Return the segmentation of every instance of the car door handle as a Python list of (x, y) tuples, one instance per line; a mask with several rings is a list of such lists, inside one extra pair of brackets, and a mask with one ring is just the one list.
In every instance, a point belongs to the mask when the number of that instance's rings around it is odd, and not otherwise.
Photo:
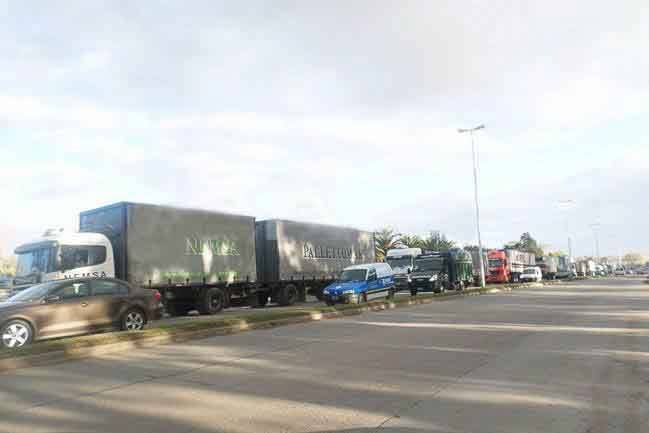
[(83, 307), (87, 307), (89, 304), (86, 302), (82, 302), (81, 305)]

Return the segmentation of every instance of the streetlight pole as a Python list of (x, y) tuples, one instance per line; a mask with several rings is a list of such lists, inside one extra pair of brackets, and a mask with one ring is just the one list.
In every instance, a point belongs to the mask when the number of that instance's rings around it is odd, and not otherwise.
[(473, 133), (478, 130), (486, 128), (483, 124), (470, 129), (458, 129), (459, 134), (469, 132), (471, 139), (473, 166), (474, 194), (476, 218), (476, 227), (478, 239), (480, 274), (480, 279), (481, 287), (485, 288), (485, 277), (483, 257), (483, 253), (480, 228), (480, 216), (478, 194), (477, 165), (477, 158)]
[[(572, 242), (569, 230), (568, 220), (568, 216), (566, 214), (565, 221), (565, 227), (568, 243), (568, 254), (569, 262), (572, 263)], [(560, 208), (567, 209), (571, 208), (575, 203), (571, 198), (567, 200), (559, 200), (558, 203)]]
[(593, 231), (595, 244), (595, 254), (597, 263), (599, 264), (600, 260), (599, 241), (599, 234), (598, 229), (602, 225), (598, 223), (594, 223), (590, 225), (590, 226)]

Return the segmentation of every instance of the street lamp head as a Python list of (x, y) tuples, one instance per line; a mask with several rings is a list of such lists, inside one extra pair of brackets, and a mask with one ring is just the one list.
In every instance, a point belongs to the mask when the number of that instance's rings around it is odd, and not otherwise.
[(467, 129), (458, 129), (458, 133), (460, 133), (473, 132), (485, 128), (485, 126), (486, 125), (482, 124), (478, 126), (473, 128)]

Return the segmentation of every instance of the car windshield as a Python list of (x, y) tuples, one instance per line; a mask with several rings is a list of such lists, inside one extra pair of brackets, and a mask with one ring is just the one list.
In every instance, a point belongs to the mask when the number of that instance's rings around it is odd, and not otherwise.
[(501, 267), (503, 263), (502, 259), (489, 259), (489, 266), (492, 267)]
[(37, 273), (49, 272), (53, 266), (52, 248), (41, 248), (22, 253), (17, 255), (16, 272), (16, 276), (18, 277), (31, 275)]
[(39, 300), (43, 298), (54, 289), (57, 287), (59, 282), (49, 282), (47, 283), (39, 284), (31, 287), (22, 291), (11, 297), (6, 301), (10, 302), (30, 302)]
[(402, 256), (400, 257), (388, 257), (386, 258), (386, 262), (394, 269), (405, 268), (411, 266), (412, 260), (412, 256)]
[(351, 269), (349, 270), (344, 270), (340, 276), (339, 281), (345, 282), (354, 281), (361, 281), (365, 280), (366, 274), (366, 269)]
[(443, 269), (443, 258), (424, 258), (415, 260), (414, 271), (439, 271)]
[(535, 269), (533, 268), (527, 268), (525, 269), (524, 269), (523, 273), (526, 274), (535, 274)]

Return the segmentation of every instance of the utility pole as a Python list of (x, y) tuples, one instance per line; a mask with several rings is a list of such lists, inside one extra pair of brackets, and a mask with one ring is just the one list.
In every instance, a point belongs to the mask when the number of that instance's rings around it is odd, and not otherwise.
[(483, 124), (470, 129), (458, 129), (459, 134), (468, 132), (470, 134), (471, 140), (473, 164), (474, 196), (475, 203), (476, 223), (476, 228), (478, 239), (479, 254), (480, 276), (481, 287), (485, 288), (485, 276), (483, 256), (483, 251), (481, 239), (480, 224), (480, 217), (479, 204), (477, 172), (478, 162), (474, 140), (474, 131), (486, 128)]

